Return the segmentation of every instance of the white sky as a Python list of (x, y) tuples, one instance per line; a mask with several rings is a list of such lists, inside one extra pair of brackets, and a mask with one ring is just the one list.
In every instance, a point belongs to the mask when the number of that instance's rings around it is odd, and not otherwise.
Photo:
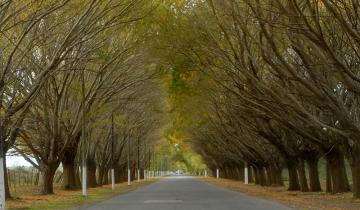
[(28, 167), (33, 166), (21, 156), (8, 156), (7, 155), (6, 160), (7, 167), (24, 166)]

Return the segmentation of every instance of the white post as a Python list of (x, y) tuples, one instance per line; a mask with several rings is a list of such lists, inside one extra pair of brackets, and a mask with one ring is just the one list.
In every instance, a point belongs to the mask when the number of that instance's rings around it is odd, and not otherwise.
[(207, 170), (205, 170), (205, 177), (207, 177)]
[(140, 169), (138, 169), (137, 172), (137, 181), (139, 184), (140, 180)]
[(129, 168), (128, 170), (128, 186), (132, 185), (131, 184), (131, 172)]
[(216, 172), (216, 178), (219, 179), (219, 169), (217, 169)]
[(244, 180), (245, 184), (249, 184), (248, 170), (248, 166), (246, 162), (245, 164), (244, 173)]
[(82, 170), (82, 194), (83, 196), (87, 196), (87, 169), (85, 165), (83, 165)]
[(1, 195), (0, 200), (0, 210), (5, 210), (5, 184), (4, 175), (5, 171), (4, 166), (4, 161), (6, 161), (2, 155), (0, 158), (0, 197)]
[(113, 169), (111, 169), (111, 176), (112, 186), (112, 190), (115, 190), (115, 170)]

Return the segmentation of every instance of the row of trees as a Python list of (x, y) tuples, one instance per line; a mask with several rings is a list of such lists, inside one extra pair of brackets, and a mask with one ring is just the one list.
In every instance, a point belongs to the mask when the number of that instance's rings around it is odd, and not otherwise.
[[(145, 46), (146, 30), (141, 23), (146, 15), (153, 11), (154, 5), (152, 1), (144, 0), (101, 0), (71, 1), (67, 0), (55, 1), (39, 1), (35, 0), (23, 1), (4, 0), (0, 2), (0, 140), (4, 153), (10, 150), (15, 150), (41, 172), (39, 193), (44, 194), (53, 193), (53, 177), (61, 163), (63, 170), (63, 189), (76, 189), (80, 187), (79, 166), (84, 159), (87, 166), (89, 186), (93, 187), (108, 183), (107, 175), (110, 169), (115, 168), (117, 181), (125, 179), (127, 171), (127, 160), (131, 159), (132, 168), (148, 168), (155, 141), (159, 135), (156, 131), (162, 123), (162, 110), (160, 98), (163, 94), (157, 78), (158, 74)], [(10, 198), (9, 187), (6, 193)]]
[[(289, 190), (320, 191), (321, 187), (318, 172), (318, 160), (323, 157), (326, 161), (326, 191), (334, 193), (344, 192), (352, 190), (354, 197), (360, 198), (359, 84), (360, 80), (359, 61), (359, 4), (355, 1), (340, 1), (318, 0), (312, 1), (296, 0), (292, 1), (280, 0), (210, 0), (206, 1), (180, 1), (164, 9), (169, 16), (168, 24), (162, 25), (168, 39), (162, 38), (162, 44), (173, 52), (177, 52), (176, 57), (169, 58), (167, 64), (173, 72), (173, 83), (177, 88), (174, 92), (175, 103), (174, 107), (177, 111), (184, 138), (191, 138), (194, 149), (202, 156), (208, 167), (214, 170), (219, 167), (226, 177), (242, 178), (244, 165), (251, 166), (256, 184), (267, 185), (283, 185), (281, 173), (287, 167), (289, 178)], [(352, 183), (350, 186), (345, 167), (346, 160), (350, 165)]]

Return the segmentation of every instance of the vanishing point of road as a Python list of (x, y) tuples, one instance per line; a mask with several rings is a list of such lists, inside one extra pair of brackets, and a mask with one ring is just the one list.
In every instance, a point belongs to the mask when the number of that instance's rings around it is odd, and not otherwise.
[(212, 185), (200, 180), (194, 178), (183, 176), (172, 176), (129, 193), (112, 198), (112, 199), (83, 208), (80, 210), (291, 210), (289, 208), (277, 203), (249, 196)]

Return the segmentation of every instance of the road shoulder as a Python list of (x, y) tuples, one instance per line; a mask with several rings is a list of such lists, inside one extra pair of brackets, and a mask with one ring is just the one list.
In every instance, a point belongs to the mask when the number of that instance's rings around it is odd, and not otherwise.
[(321, 209), (326, 210), (355, 210), (360, 209), (360, 200), (353, 199), (351, 193), (348, 193), (332, 195), (321, 192), (314, 193), (310, 192), (305, 193), (297, 191), (293, 192), (287, 191), (285, 187), (263, 187), (252, 184), (246, 185), (239, 181), (224, 179), (218, 179), (207, 177), (209, 178), (199, 178), (208, 183), (223, 187), (231, 190), (243, 193), (248, 195), (265, 199), (281, 203), (289, 207), (294, 209), (319, 210)]
[(156, 178), (148, 181), (142, 181), (139, 183), (134, 182), (131, 186), (127, 186), (127, 183), (116, 184), (115, 190), (111, 190), (111, 185), (105, 185), (101, 187), (93, 188), (88, 189), (88, 197), (84, 197), (81, 195), (81, 191), (70, 191), (58, 190), (52, 195), (32, 195), (24, 196), (18, 199), (7, 202), (7, 209), (12, 210), (18, 209), (39, 210), (54, 210), (75, 209), (79, 209), (95, 203), (101, 202), (112, 198), (119, 195), (125, 194), (140, 188), (151, 184), (157, 181)]

